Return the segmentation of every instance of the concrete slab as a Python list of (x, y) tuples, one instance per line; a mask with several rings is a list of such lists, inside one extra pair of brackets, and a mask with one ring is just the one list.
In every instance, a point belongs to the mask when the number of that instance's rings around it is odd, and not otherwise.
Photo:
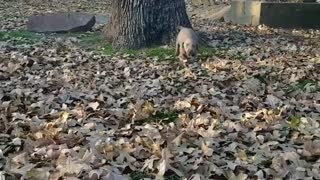
[(250, 19), (250, 24), (253, 25), (259, 25), (260, 18), (261, 6), (261, 2), (253, 1), (249, 1), (249, 2), (245, 4), (245, 12)]
[(241, 0), (239, 1), (233, 1), (231, 2), (230, 19), (233, 22), (244, 25), (259, 25), (260, 13), (261, 2), (251, 1), (245, 1)]
[(190, 1), (192, 5), (197, 5), (195, 6), (200, 5), (214, 5), (214, 0), (190, 0)]

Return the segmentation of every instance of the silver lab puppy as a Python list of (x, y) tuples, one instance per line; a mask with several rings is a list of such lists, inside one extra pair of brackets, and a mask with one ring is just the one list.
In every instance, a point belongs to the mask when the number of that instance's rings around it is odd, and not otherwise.
[(177, 36), (176, 43), (176, 56), (179, 56), (180, 60), (185, 60), (190, 59), (193, 61), (196, 59), (199, 46), (198, 43), (198, 38), (195, 32), (190, 28), (182, 27), (181, 26), (179, 27), (180, 31)]

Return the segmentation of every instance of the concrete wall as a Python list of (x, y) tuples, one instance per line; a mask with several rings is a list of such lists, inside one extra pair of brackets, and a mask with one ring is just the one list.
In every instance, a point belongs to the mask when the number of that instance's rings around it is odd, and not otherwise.
[(257, 26), (255, 25), (264, 24), (271, 27), (294, 28), (320, 28), (320, 3), (272, 3), (266, 2), (250, 1), (238, 0), (236, 1), (232, 1), (230, 13), (228, 18), (231, 22), (239, 24), (252, 25)]
[(261, 8), (260, 23), (265, 24), (272, 27), (295, 28), (297, 27), (308, 28), (320, 28), (320, 3), (262, 3)]

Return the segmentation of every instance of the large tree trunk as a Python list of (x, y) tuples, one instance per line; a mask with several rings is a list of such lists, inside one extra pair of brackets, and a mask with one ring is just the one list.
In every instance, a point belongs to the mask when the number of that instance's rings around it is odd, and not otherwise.
[(112, 9), (111, 14), (110, 23), (106, 25), (104, 32), (108, 41), (112, 42), (113, 47), (117, 49), (121, 49), (125, 48), (134, 49), (146, 47), (155, 44), (163, 44), (172, 42), (176, 35), (178, 26), (192, 27), (186, 12), (185, 0), (113, 0), (111, 7)]

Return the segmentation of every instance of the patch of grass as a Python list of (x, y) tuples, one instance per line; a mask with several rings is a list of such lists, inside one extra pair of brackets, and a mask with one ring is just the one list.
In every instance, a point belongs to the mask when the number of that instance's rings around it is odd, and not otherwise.
[(37, 34), (26, 30), (24, 30), (20, 29), (22, 30), (10, 31), (6, 31), (0, 32), (0, 39), (3, 40), (14, 38), (33, 38), (37, 37)]
[(114, 50), (111, 44), (107, 44), (103, 46), (101, 50), (103, 53), (103, 54), (110, 55), (114, 55), (116, 52), (116, 50)]
[(248, 58), (240, 53), (234, 54), (235, 55), (230, 55), (228, 52), (228, 48), (226, 49), (218, 49), (207, 47), (200, 47), (199, 52), (199, 57), (202, 59), (204, 59), (215, 56), (221, 58), (227, 58), (225, 57), (229, 55), (229, 59), (230, 58), (243, 61), (244, 59)]
[(102, 34), (98, 33), (88, 33), (84, 34), (80, 34), (79, 37), (80, 40), (85, 43), (92, 44), (105, 44), (105, 42)]
[(165, 176), (165, 180), (182, 180), (182, 178), (174, 174), (175, 175), (169, 175)]
[(103, 34), (94, 32), (95, 33), (89, 32), (87, 33), (70, 33), (66, 35), (68, 36), (75, 37), (80, 41), (79, 43), (82, 47), (90, 49), (94, 51), (98, 51), (103, 53), (107, 55), (113, 55), (114, 53), (114, 52), (111, 45), (107, 42), (105, 40), (103, 36)]
[(247, 57), (243, 55), (240, 53), (237, 54), (230, 57), (237, 60), (239, 60), (243, 61), (246, 60)]
[(104, 54), (108, 55), (112, 55), (116, 52), (113, 49), (111, 44), (105, 41), (105, 40), (102, 33), (92, 32), (72, 32), (65, 34), (65, 36), (70, 37), (75, 37), (80, 41), (80, 45), (94, 49), (96, 51), (102, 52)]
[(200, 47), (199, 50), (200, 57), (210, 57), (215, 56), (219, 54), (217, 50), (212, 48), (204, 47)]
[(115, 50), (112, 46), (113, 45), (109, 43), (105, 43), (102, 48), (101, 50), (103, 54), (107, 55), (111, 55), (111, 56), (116, 54), (116, 53), (120, 55), (123, 55), (125, 57), (133, 57), (137, 56), (140, 51), (136, 50), (128, 49), (120, 51)]
[[(118, 51), (113, 49), (111, 44), (104, 44), (102, 50), (103, 53), (107, 55), (113, 55), (117, 54), (124, 55), (124, 57), (135, 57), (150, 58), (154, 60), (160, 60), (158, 61), (167, 60), (172, 60), (176, 59), (175, 54), (175, 49), (171, 47), (167, 48), (159, 47), (154, 46), (154, 47), (147, 48), (136, 50), (131, 49), (123, 50), (122, 52), (118, 52)], [(217, 49), (206, 47), (201, 47), (199, 50), (199, 58), (201, 59), (205, 59), (210, 57), (215, 56), (222, 58), (224, 58), (226, 54), (226, 50), (222, 49)], [(93, 37), (86, 38), (91, 42), (104, 42), (103, 40), (99, 41), (100, 39), (96, 37), (93, 36)], [(246, 57), (236, 55), (232, 58), (244, 60)]]
[(261, 83), (267, 84), (267, 80), (266, 75), (257, 74), (259, 75), (254, 75), (254, 78), (258, 79)]
[(107, 55), (115, 55), (116, 53), (125, 57), (136, 57), (151, 58), (155, 60), (170, 60), (174, 59), (174, 49), (169, 48), (155, 47), (148, 48), (142, 49), (137, 50), (131, 49), (122, 50), (121, 52), (114, 49), (113, 48), (111, 44), (105, 44), (102, 49), (102, 52)]
[(318, 91), (320, 87), (318, 87), (317, 83), (315, 81), (308, 79), (300, 79), (302, 80), (298, 80), (297, 82), (290, 85), (289, 86), (287, 89), (287, 92), (290, 93), (300, 90), (301, 91), (305, 91), (307, 86), (307, 85), (312, 86), (316, 87), (315, 88), (315, 92), (317, 89)]
[(152, 178), (152, 176), (151, 176), (146, 173), (138, 171), (131, 173), (130, 178), (133, 180), (140, 180), (146, 178)]
[(205, 69), (201, 69), (200, 71), (202, 76), (209, 76), (209, 72)]
[(293, 128), (297, 128), (299, 125), (301, 121), (301, 116), (292, 116), (294, 117), (290, 117), (289, 122), (289, 127), (295, 129)]
[(178, 113), (174, 111), (166, 111), (168, 112), (162, 111), (158, 111), (153, 115), (152, 114), (151, 118), (153, 121), (160, 122), (160, 121), (165, 123), (169, 123), (174, 122), (178, 119)]
[(124, 55), (125, 57), (138, 55), (137, 54), (138, 51), (129, 49), (119, 52), (117, 50), (113, 49), (112, 44), (107, 42), (104, 37), (103, 34), (94, 32), (95, 33), (90, 32), (84, 33), (80, 32), (77, 32), (73, 33), (68, 33), (64, 35), (70, 37), (75, 37), (79, 39), (81, 45), (84, 45), (84, 47), (89, 47), (101, 52), (106, 55), (110, 55), (111, 56), (116, 54)]
[(157, 111), (150, 116), (150, 117), (136, 121), (135, 122), (136, 125), (142, 125), (144, 123), (149, 122), (147, 123), (153, 122), (158, 123), (162, 122), (161, 123), (169, 124), (167, 123), (175, 122), (178, 118), (179, 117), (177, 112), (173, 111)]
[(131, 49), (127, 49), (122, 52), (122, 53), (124, 57), (136, 57), (140, 54), (138, 53), (142, 53), (140, 51)]
[[(144, 172), (136, 171), (130, 174), (130, 178), (133, 180), (141, 180), (145, 178), (149, 178), (153, 179), (156, 178), (152, 175), (146, 173)], [(166, 180), (180, 180), (183, 179), (178, 176), (174, 174), (169, 174), (171, 175), (165, 175), (164, 178)]]
[(149, 57), (160, 60), (166, 60), (173, 59), (174, 57), (175, 50), (172, 48), (165, 48), (157, 47), (154, 47), (150, 48), (142, 50), (145, 54), (148, 58)]
[(4, 31), (0, 32), (0, 41), (14, 41), (18, 44), (28, 43), (34, 43), (40, 40), (43, 36), (42, 36), (39, 34), (22, 29), (21, 30), (11, 31)]

